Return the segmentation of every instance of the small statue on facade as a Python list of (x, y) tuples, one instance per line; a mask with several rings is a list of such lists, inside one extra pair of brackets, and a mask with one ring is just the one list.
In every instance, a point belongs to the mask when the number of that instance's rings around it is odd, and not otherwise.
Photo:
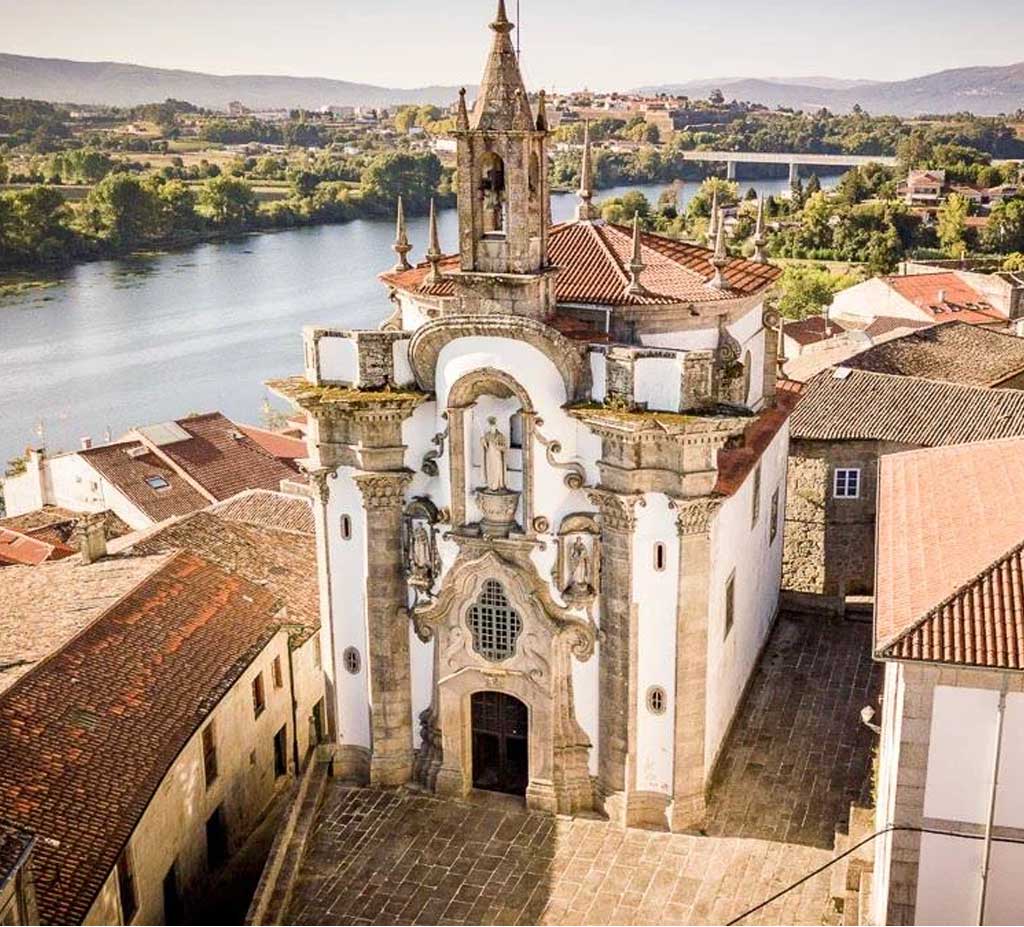
[(570, 548), (569, 557), (569, 585), (566, 593), (572, 596), (587, 595), (592, 592), (590, 570), (590, 557), (587, 547), (581, 536), (577, 535)]
[(484, 481), (487, 489), (493, 492), (501, 491), (506, 489), (506, 464), (505, 460), (508, 447), (508, 440), (497, 427), (496, 418), (492, 415), (488, 420), (489, 427), (482, 438)]
[(412, 538), (410, 571), (413, 579), (421, 579), (432, 580), (433, 556), (431, 541), (427, 529), (423, 523), (419, 522), (414, 526)]

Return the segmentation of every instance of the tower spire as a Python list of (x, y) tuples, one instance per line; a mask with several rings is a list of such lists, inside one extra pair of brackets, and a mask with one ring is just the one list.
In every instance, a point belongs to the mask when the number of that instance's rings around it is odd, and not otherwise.
[(765, 244), (764, 229), (765, 198), (763, 193), (759, 198), (757, 217), (755, 231), (753, 240), (754, 246), (753, 261), (760, 263), (766, 263), (766, 258), (763, 249)]
[(458, 111), (456, 121), (456, 127), (457, 131), (469, 131), (469, 118), (466, 100), (466, 88), (462, 87), (459, 91), (459, 96)]
[(644, 295), (648, 292), (641, 282), (641, 275), (645, 267), (642, 260), (639, 215), (635, 212), (633, 222), (632, 245), (632, 254), (629, 266), (630, 276), (630, 281), (626, 288), (626, 294), (634, 296)]
[(590, 135), (590, 121), (586, 120), (584, 130), (583, 149), (580, 174), (580, 184), (578, 195), (580, 200), (576, 210), (576, 217), (578, 221), (592, 221), (599, 218), (599, 214), (592, 202), (593, 191), (592, 186), (592, 159)]
[(396, 238), (392, 249), (398, 255), (398, 260), (393, 269), (395, 272), (406, 270), (411, 267), (406, 255), (412, 250), (407, 235), (402, 197), (400, 195), (397, 200), (396, 227)]
[(440, 262), (443, 256), (439, 244), (435, 203), (433, 197), (430, 202), (428, 248), (425, 255), (432, 268), (423, 282), (427, 285), (435, 285), (443, 280), (440, 270)]
[(495, 19), (490, 25), (494, 38), (479, 90), (471, 122), (472, 128), (495, 131), (522, 130), (533, 130), (534, 123), (515, 51), (510, 36), (515, 26), (508, 20), (504, 0), (499, 0)]
[(712, 288), (723, 290), (728, 288), (723, 275), (723, 270), (728, 261), (724, 235), (724, 219), (719, 208), (715, 215), (715, 227), (716, 231), (715, 246), (712, 262), (714, 269), (714, 275), (710, 283)]

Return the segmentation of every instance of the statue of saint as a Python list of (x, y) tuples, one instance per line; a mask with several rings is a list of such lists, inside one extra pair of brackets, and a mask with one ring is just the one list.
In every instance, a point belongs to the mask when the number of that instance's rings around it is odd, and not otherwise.
[(590, 591), (590, 558), (586, 545), (578, 534), (570, 549), (569, 561), (570, 573), (570, 590), (577, 592)]
[(482, 437), (483, 461), (484, 478), (487, 490), (494, 492), (506, 490), (506, 468), (505, 459), (508, 448), (508, 442), (506, 438), (497, 427), (495, 417), (491, 416), (488, 420), (489, 427)]
[(432, 571), (432, 555), (430, 539), (426, 527), (421, 522), (416, 524), (413, 531), (411, 556), (412, 564), (412, 571), (416, 576), (429, 577)]

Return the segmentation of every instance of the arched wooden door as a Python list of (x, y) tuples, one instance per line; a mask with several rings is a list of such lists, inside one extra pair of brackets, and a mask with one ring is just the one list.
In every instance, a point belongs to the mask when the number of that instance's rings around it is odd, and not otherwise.
[(474, 788), (525, 796), (529, 776), (528, 751), (528, 711), (526, 705), (511, 695), (493, 691), (483, 691), (472, 694), (472, 775)]

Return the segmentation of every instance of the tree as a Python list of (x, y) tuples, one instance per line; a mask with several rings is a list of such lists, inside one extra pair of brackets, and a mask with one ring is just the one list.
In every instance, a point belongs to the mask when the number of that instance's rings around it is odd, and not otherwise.
[(827, 268), (820, 266), (804, 266), (790, 265), (785, 268), (778, 284), (776, 303), (778, 309), (783, 316), (790, 319), (801, 319), (811, 315), (820, 314), (832, 301), (836, 292), (858, 282), (855, 276), (848, 274), (832, 274)]
[(720, 106), (725, 103), (725, 99), (724, 95), (720, 89), (716, 88), (709, 93), (709, 102), (716, 106)]
[(1024, 251), (1024, 200), (1013, 199), (1004, 201), (993, 207), (983, 239), (986, 249), (999, 253), (1019, 252)]
[(1008, 272), (1024, 272), (1024, 252), (1014, 252), (1006, 257), (1003, 262), (1001, 269)]
[(294, 195), (300, 198), (310, 196), (314, 191), (320, 181), (319, 175), (310, 171), (302, 169), (292, 169), (287, 172), (287, 178)]
[(632, 221), (634, 215), (639, 215), (642, 226), (647, 227), (647, 221), (651, 214), (651, 207), (649, 202), (640, 191), (630, 191), (622, 196), (604, 201), (600, 204), (602, 218), (606, 221), (621, 224), (626, 224)]
[(710, 218), (711, 204), (717, 192), (717, 203), (720, 207), (738, 204), (738, 186), (735, 182), (716, 177), (707, 177), (701, 184), (699, 188), (687, 205), (687, 211), (690, 218)]
[(937, 218), (937, 234), (941, 248), (949, 257), (961, 257), (966, 251), (967, 218), (969, 210), (969, 203), (965, 197), (956, 193), (951, 193), (938, 211)]
[(805, 192), (802, 182), (797, 175), (792, 181), (790, 185), (791, 199), (793, 206), (799, 209), (804, 205), (804, 196)]
[(383, 214), (388, 214), (394, 210), (397, 199), (400, 194), (406, 206), (412, 212), (424, 212), (430, 198), (436, 195), (442, 174), (442, 165), (434, 153), (414, 153), (390, 151), (376, 156), (362, 173), (361, 184), (365, 200), (372, 204)]
[(7, 165), (3, 158), (0, 158), (0, 184), (7, 184), (9, 177), (9, 170)]
[(202, 217), (196, 213), (196, 197), (191, 188), (181, 181), (174, 179), (160, 185), (157, 193), (162, 222), (162, 234), (169, 235), (194, 232), (202, 227)]
[(246, 228), (256, 216), (257, 204), (255, 193), (247, 182), (233, 177), (219, 176), (208, 179), (199, 193), (199, 208), (202, 214), (208, 217), (214, 225), (225, 228), (236, 229)]
[(55, 263), (66, 261), (71, 256), (75, 246), (75, 236), (70, 227), (71, 212), (60, 192), (50, 187), (35, 186), (28, 189), (0, 195), (0, 265), (16, 266), (22, 264)]
[(160, 235), (160, 206), (153, 190), (133, 175), (118, 173), (107, 176), (91, 190), (82, 207), (82, 220), (88, 230), (109, 241), (118, 249), (129, 249)]
[(808, 180), (804, 191), (806, 196), (809, 197), (814, 194), (821, 192), (821, 184), (817, 174), (812, 173)]

